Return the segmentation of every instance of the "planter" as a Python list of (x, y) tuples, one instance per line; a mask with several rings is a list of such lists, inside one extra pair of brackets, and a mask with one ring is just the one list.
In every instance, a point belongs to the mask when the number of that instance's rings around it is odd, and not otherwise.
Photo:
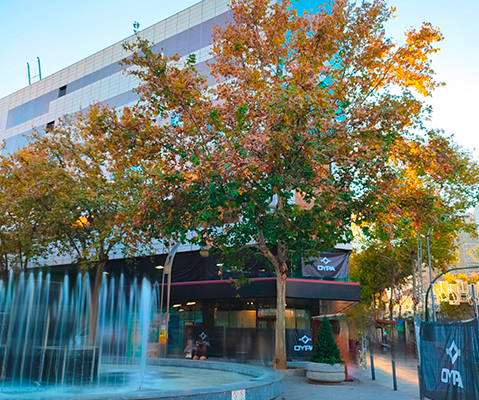
[(343, 364), (335, 364), (333, 365), (321, 363), (309, 362), (307, 366), (306, 376), (310, 381), (320, 383), (340, 383), (345, 380), (345, 370)]

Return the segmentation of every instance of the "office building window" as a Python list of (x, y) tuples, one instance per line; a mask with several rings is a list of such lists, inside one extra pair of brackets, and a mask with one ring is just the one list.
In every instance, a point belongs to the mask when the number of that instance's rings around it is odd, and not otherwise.
[(61, 97), (66, 95), (67, 85), (65, 85), (59, 88), (58, 97)]

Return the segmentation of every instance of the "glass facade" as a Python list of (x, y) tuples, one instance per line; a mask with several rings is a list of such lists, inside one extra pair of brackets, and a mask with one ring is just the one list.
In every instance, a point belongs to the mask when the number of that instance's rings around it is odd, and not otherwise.
[[(173, 304), (170, 310), (170, 319), (168, 345), (169, 354), (182, 355), (188, 339), (196, 340), (203, 339), (207, 345), (209, 356), (230, 359), (253, 359), (259, 361), (270, 361), (273, 353), (274, 333), (276, 316), (275, 299), (236, 299), (228, 301), (212, 302), (190, 301)], [(297, 338), (306, 335), (311, 336), (311, 308), (305, 304), (300, 308), (286, 308), (286, 319), (287, 341), (294, 342), (291, 347), (289, 359), (307, 359), (309, 355), (309, 350), (302, 347), (300, 352), (294, 351)], [(154, 354), (159, 330), (159, 318), (154, 318), (150, 330), (150, 353)]]

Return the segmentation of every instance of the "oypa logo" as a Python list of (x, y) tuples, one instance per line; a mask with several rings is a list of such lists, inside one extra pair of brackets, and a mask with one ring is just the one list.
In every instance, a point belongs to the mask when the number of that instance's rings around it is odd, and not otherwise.
[(296, 344), (294, 347), (294, 351), (312, 351), (312, 345), (311, 345), (307, 343), (312, 342), (312, 339), (306, 335), (298, 339), (298, 340), (304, 344), (300, 345), (302, 344)]
[[(441, 381), (447, 384), (452, 383), (453, 386), (456, 385), (461, 388), (463, 388), (463, 384), (461, 375), (460, 375), (459, 371), (452, 369), (450, 370), (446, 368), (442, 368), (441, 375)], [(461, 350), (457, 346), (453, 340), (449, 348), (446, 348), (446, 354), (451, 358), (451, 362), (453, 366), (461, 354)]]
[(202, 332), (199, 336), (203, 341), (206, 346), (210, 346), (210, 342), (205, 339), (209, 336), (206, 333)]
[(318, 266), (317, 264), (317, 270), (320, 271), (330, 271), (335, 272), (335, 267), (332, 265), (327, 265), (332, 262), (329, 258), (325, 257), (324, 257), (320, 260), (318, 260), (324, 264), (324, 265), (319, 264)]

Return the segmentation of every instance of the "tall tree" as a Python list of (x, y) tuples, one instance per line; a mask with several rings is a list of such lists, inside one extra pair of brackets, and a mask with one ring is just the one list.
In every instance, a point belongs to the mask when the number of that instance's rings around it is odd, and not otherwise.
[(136, 66), (130, 71), (142, 81), (140, 88), (144, 110), (134, 118), (155, 121), (142, 135), (122, 134), (118, 129), (115, 142), (121, 161), (140, 166), (147, 177), (140, 206), (142, 226), (153, 235), (167, 232), (182, 240), (188, 240), (187, 231), (197, 232), (192, 240), (204, 246), (213, 246), (226, 253), (254, 244), (272, 265), (277, 276), (277, 305), (274, 368), (286, 369), (285, 332), (285, 288), (292, 258), (313, 256), (351, 238), (351, 214), (361, 221), (363, 207), (377, 198), (378, 181), (390, 179), (395, 172), (390, 160), (398, 142), (412, 136), (413, 129), (420, 125), (427, 111), (414, 93), (429, 95), (438, 84), (433, 78), (429, 57), (436, 50), (433, 44), (443, 38), (430, 24), (407, 31), (405, 44), (399, 46), (386, 36), (383, 25), (394, 13), (382, 0), (360, 3), (341, 0), (329, 3), (316, 13), (297, 13), (289, 1), (273, 2), (266, 0), (232, 0), (234, 17), (225, 28), (215, 29), (212, 51), (211, 72), (217, 84), (209, 88), (206, 78), (198, 75), (193, 54), (184, 63), (178, 55), (168, 58), (151, 50), (151, 43), (141, 40), (125, 47), (135, 53), (124, 63)]

